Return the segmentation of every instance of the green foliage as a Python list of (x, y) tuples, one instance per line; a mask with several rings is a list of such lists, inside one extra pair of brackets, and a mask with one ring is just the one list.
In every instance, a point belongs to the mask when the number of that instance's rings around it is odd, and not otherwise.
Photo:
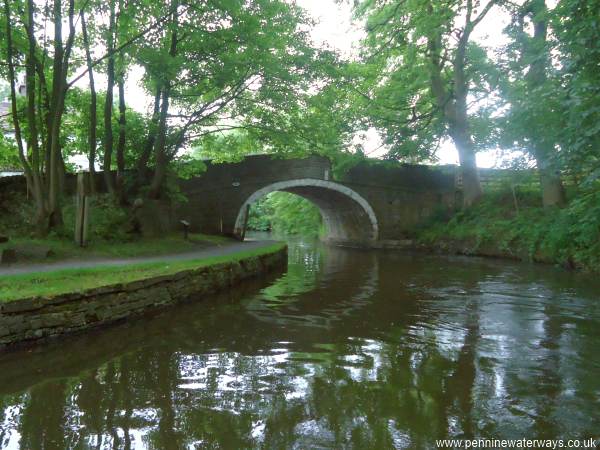
[(318, 208), (311, 202), (297, 195), (284, 192), (273, 192), (256, 202), (251, 208), (248, 223), (248, 228), (252, 230), (261, 231), (272, 231), (277, 234), (288, 235), (292, 235), (317, 236), (320, 231), (322, 219)]
[[(116, 244), (133, 240), (135, 236), (127, 232), (131, 229), (131, 215), (129, 211), (118, 204), (112, 195), (105, 194), (93, 196), (90, 212), (90, 220), (89, 241), (110, 241)], [(62, 228), (56, 232), (57, 236), (69, 240), (73, 239), (73, 235), (75, 227), (75, 218), (76, 210), (73, 202), (67, 202), (64, 207), (64, 224)]]
[(600, 71), (597, 66), (600, 59), (600, 49), (598, 45), (600, 38), (600, 2), (581, 0), (560, 0), (551, 17), (552, 25), (558, 37), (556, 46), (561, 55), (562, 77), (565, 93), (561, 99), (565, 113), (559, 128), (566, 144), (562, 149), (561, 157), (570, 170), (580, 174), (582, 180), (588, 179), (592, 184), (600, 172)]
[[(89, 148), (90, 106), (91, 96), (89, 92), (78, 88), (72, 88), (66, 99), (65, 111), (62, 122), (62, 134), (61, 132), (63, 154), (66, 158), (78, 155), (83, 155), (87, 157)], [(142, 145), (148, 132), (149, 123), (145, 115), (128, 108), (126, 111), (125, 142), (124, 154), (126, 167), (133, 167), (140, 156)], [(106, 92), (97, 92), (97, 115), (96, 134), (98, 138), (97, 157), (97, 162), (102, 161), (104, 146), (102, 140), (104, 136), (104, 124), (102, 117), (105, 100)], [(119, 130), (117, 105), (113, 109), (112, 124), (113, 130)], [(118, 141), (118, 135), (116, 131), (113, 135), (113, 145), (115, 149)], [(112, 157), (112, 169), (116, 169), (116, 160)]]
[(491, 117), (495, 107), (487, 99), (495, 87), (498, 69), (489, 58), (486, 51), (468, 36), (479, 23), (478, 14), (485, 15), (496, 2), (492, 0), (474, 5), (469, 1), (433, 2), (396, 0), (388, 2), (365, 0), (356, 3), (355, 12), (358, 18), (365, 19), (366, 37), (362, 43), (363, 68), (355, 70), (357, 83), (354, 100), (368, 124), (380, 131), (388, 148), (388, 157), (408, 162), (435, 161), (440, 141), (447, 138), (455, 138), (453, 129), (461, 119), (453, 112), (447, 113), (467, 90), (469, 95), (469, 107), (465, 125), (476, 149), (488, 146), (493, 130)]
[(544, 239), (543, 244), (551, 253), (557, 255), (559, 261), (571, 261), (575, 264), (596, 270), (600, 270), (600, 184), (596, 183), (595, 189), (587, 189), (571, 201), (567, 208), (558, 212), (551, 222), (548, 232)]
[[(551, 53), (555, 45), (547, 25), (551, 13), (543, 0), (532, 0), (520, 5), (506, 5), (507, 11), (513, 19), (504, 31), (509, 39), (508, 43), (498, 55), (496, 63), (500, 69), (498, 79), (500, 97), (496, 102), (503, 107), (495, 122), (497, 145), (503, 148), (522, 152), (530, 157), (541, 170), (558, 171), (562, 166), (557, 148), (565, 145), (564, 121), (567, 111), (565, 100), (567, 95), (561, 73), (551, 62)], [(533, 28), (535, 32), (531, 33), (528, 27)]]
[(244, 130), (232, 130), (230, 131), (224, 131), (219, 134), (209, 134), (198, 140), (194, 144), (193, 157), (200, 160), (210, 159), (215, 163), (221, 163), (226, 162), (230, 163), (242, 161), (245, 156), (258, 153), (260, 149)]
[(500, 189), (487, 193), (479, 204), (455, 215), (448, 221), (441, 220), (430, 224), (418, 233), (418, 239), (428, 245), (436, 245), (456, 244), (466, 252), (476, 253), (483, 248), (523, 259), (557, 263), (562, 265), (600, 272), (600, 185), (594, 189), (579, 193), (565, 209), (551, 208), (543, 208), (538, 206), (539, 191), (528, 189), (516, 191), (520, 206), (518, 212), (514, 206), (513, 195), (509, 189)]
[(333, 175), (336, 180), (342, 178), (345, 173), (353, 167), (362, 162), (369, 161), (361, 151), (358, 151), (354, 153), (339, 152), (331, 156)]
[[(106, 194), (100, 194), (91, 198), (89, 242), (110, 242), (116, 245), (137, 240), (138, 236), (129, 232), (132, 228), (132, 216), (129, 208), (119, 205), (113, 196)], [(4, 233), (14, 238), (31, 238), (34, 233), (35, 225), (31, 220), (34, 209), (30, 202), (26, 201), (23, 194), (14, 194), (0, 202), (0, 233)], [(75, 219), (76, 209), (73, 201), (70, 197), (63, 205), (63, 225), (54, 230), (46, 237), (50, 240), (54, 239), (63, 240), (67, 242), (73, 240), (75, 225)]]
[(28, 200), (25, 194), (21, 192), (0, 192), (0, 234), (7, 235), (11, 237), (16, 236), (29, 236), (33, 233), (34, 229), (33, 217), (35, 216), (35, 210), (32, 204)]
[(124, 242), (132, 239), (132, 235), (127, 233), (128, 229), (131, 228), (131, 212), (118, 205), (113, 197), (108, 195), (96, 196), (93, 201), (90, 217), (90, 239), (108, 240), (118, 242)]
[(5, 80), (0, 79), (0, 102), (2, 101), (10, 95), (10, 89), (9, 84), (4, 81)]
[[(172, 30), (154, 35), (152, 39), (139, 44), (136, 49), (136, 58), (146, 71), (145, 83), (149, 92), (154, 92), (157, 86), (168, 85), (171, 106), (179, 111), (176, 120), (169, 120), (170, 156), (187, 141), (200, 150), (201, 156), (217, 159), (224, 153), (222, 160), (229, 160), (237, 155), (260, 152), (296, 153), (306, 151), (316, 139), (309, 144), (305, 140), (316, 136), (312, 124), (305, 124), (312, 117), (310, 92), (317, 83), (327, 83), (329, 66), (333, 59), (329, 52), (317, 50), (310, 45), (304, 25), (310, 25), (310, 21), (301, 8), (292, 3), (280, 1), (259, 0), (252, 2), (195, 3), (177, 18), (177, 28), (183, 30), (178, 36), (176, 48), (169, 48)], [(162, 15), (171, 5), (156, 2), (145, 14)]]
[[(17, 155), (16, 146), (13, 140), (6, 137), (0, 132), (0, 170), (7, 169), (13, 170), (21, 168), (21, 164)], [(2, 119), (0, 117), (0, 125)]]

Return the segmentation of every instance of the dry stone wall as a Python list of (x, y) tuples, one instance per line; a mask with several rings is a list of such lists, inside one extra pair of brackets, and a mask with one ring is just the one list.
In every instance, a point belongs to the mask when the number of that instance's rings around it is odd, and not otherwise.
[(0, 349), (17, 344), (34, 341), (93, 328), (142, 314), (151, 310), (206, 296), (231, 287), (246, 279), (259, 276), (287, 265), (287, 248), (283, 248), (273, 253), (245, 258), (239, 261), (218, 264), (168, 275), (115, 285), (101, 287), (80, 292), (57, 295), (52, 297), (37, 297), (0, 303)]

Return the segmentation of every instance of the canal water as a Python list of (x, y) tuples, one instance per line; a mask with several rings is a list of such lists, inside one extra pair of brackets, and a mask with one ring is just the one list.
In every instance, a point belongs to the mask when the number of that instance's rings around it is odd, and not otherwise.
[(213, 298), (172, 309), (150, 317), (25, 351), (0, 355), (0, 449), (138, 449), (255, 448), (340, 449), (435, 448), (437, 438), (573, 439), (600, 438), (600, 283), (594, 278), (549, 267), (485, 259), (332, 248), (305, 241), (290, 242), (288, 271)]

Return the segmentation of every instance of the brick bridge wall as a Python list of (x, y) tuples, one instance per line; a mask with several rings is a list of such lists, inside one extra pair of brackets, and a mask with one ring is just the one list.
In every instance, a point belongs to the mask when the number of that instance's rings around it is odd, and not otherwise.
[(440, 210), (449, 211), (455, 208), (456, 200), (455, 175), (453, 169), (411, 165), (388, 167), (382, 164), (358, 164), (339, 179), (333, 179), (330, 161), (325, 158), (314, 156), (303, 159), (278, 159), (265, 155), (249, 157), (239, 163), (208, 165), (208, 170), (200, 177), (180, 181), (181, 188), (188, 198), (188, 202), (178, 207), (174, 212), (174, 218), (190, 221), (193, 231), (239, 235), (243, 226), (247, 204), (274, 190), (281, 190), (298, 194), (310, 200), (318, 206), (324, 218), (329, 240), (348, 243), (367, 243), (374, 240), (397, 240), (409, 237), (414, 229)]

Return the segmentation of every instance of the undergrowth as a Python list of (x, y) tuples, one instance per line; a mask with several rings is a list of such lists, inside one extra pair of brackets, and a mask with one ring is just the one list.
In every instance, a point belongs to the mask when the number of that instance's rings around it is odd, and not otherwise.
[(476, 253), (481, 247), (494, 248), (522, 259), (552, 262), (566, 266), (600, 272), (600, 189), (591, 189), (577, 194), (565, 208), (544, 208), (539, 205), (540, 193), (534, 189), (517, 192), (516, 199), (508, 188), (492, 192), (487, 192), (479, 203), (472, 207), (457, 213), (449, 220), (434, 220), (416, 234), (418, 241), (427, 245), (435, 245), (450, 241), (460, 243), (467, 252)]

